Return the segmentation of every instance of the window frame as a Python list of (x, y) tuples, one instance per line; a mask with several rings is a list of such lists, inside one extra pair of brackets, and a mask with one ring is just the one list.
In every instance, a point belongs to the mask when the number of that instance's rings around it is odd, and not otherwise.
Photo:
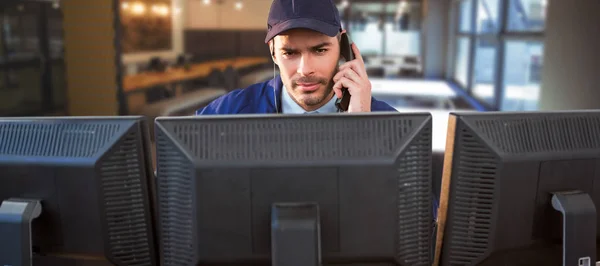
[[(454, 55), (451, 60), (452, 64), (452, 72), (449, 78), (455, 85), (462, 89), (471, 97), (488, 110), (495, 111), (501, 110), (504, 98), (505, 87), (504, 76), (504, 72), (506, 61), (505, 55), (507, 42), (512, 41), (535, 41), (544, 43), (544, 33), (546, 24), (544, 22), (544, 29), (540, 31), (527, 30), (527, 31), (508, 30), (509, 16), (509, 10), (512, 0), (499, 0), (498, 15), (498, 24), (499, 28), (496, 31), (483, 33), (479, 32), (477, 23), (478, 7), (479, 1), (485, 0), (454, 0), (450, 10), (454, 15), (449, 17), (454, 20), (448, 24), (453, 25), (453, 33), (454, 37), (450, 45), (454, 47)], [(489, 39), (497, 42), (494, 70), (494, 94), (493, 105), (473, 94), (475, 67), (477, 44), (480, 39)], [(465, 87), (455, 79), (456, 75), (458, 40), (466, 37), (469, 41), (469, 55), (467, 77), (467, 83)], [(461, 31), (462, 11), (461, 4), (465, 1), (470, 1), (471, 6), (470, 21), (470, 31)]]

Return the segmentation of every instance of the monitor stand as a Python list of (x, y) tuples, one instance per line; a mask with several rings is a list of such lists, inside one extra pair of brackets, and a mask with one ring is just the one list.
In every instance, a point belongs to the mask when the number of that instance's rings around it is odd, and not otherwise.
[(0, 235), (2, 236), (0, 242), (0, 265), (16, 266), (19, 265), (28, 266), (32, 265), (31, 222), (41, 214), (42, 208), (40, 201), (35, 200), (11, 198), (2, 202), (0, 206)]
[(273, 266), (317, 266), (321, 265), (321, 248), (320, 225), (319, 206), (315, 203), (276, 203), (272, 205), (271, 222), (271, 254)]
[(551, 201), (554, 209), (561, 212), (563, 217), (563, 266), (571, 265), (580, 266), (592, 266), (596, 265), (596, 210), (593, 202), (589, 195), (580, 191), (567, 191), (563, 192), (554, 192)]

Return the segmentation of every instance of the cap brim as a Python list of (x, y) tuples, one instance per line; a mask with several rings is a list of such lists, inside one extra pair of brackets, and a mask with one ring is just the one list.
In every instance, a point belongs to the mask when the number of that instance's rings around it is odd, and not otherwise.
[(274, 26), (268, 31), (266, 36), (265, 43), (267, 43), (273, 38), (283, 32), (288, 30), (302, 28), (308, 29), (323, 33), (328, 36), (333, 37), (337, 35), (340, 31), (341, 27), (330, 24), (316, 19), (308, 18), (300, 18), (296, 19), (292, 19), (278, 24)]

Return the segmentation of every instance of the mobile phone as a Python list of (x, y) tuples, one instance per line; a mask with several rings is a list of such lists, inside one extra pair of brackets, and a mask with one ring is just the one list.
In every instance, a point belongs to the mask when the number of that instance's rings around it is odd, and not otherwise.
[[(340, 43), (340, 53), (344, 60), (347, 62), (355, 59), (355, 57), (351, 47), (352, 41), (347, 33), (342, 33)], [(342, 97), (337, 99), (335, 104), (338, 110), (343, 112), (347, 111), (349, 106), (350, 100), (350, 94), (347, 88), (342, 88)]]

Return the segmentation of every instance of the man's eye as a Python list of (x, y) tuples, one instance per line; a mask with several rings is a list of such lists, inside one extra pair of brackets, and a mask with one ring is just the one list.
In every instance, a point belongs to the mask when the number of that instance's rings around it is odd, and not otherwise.
[(324, 53), (328, 50), (326, 49), (317, 49), (316, 52), (320, 54)]
[(293, 52), (288, 52), (284, 51), (283, 54), (283, 55), (288, 56), (292, 55), (295, 53)]

